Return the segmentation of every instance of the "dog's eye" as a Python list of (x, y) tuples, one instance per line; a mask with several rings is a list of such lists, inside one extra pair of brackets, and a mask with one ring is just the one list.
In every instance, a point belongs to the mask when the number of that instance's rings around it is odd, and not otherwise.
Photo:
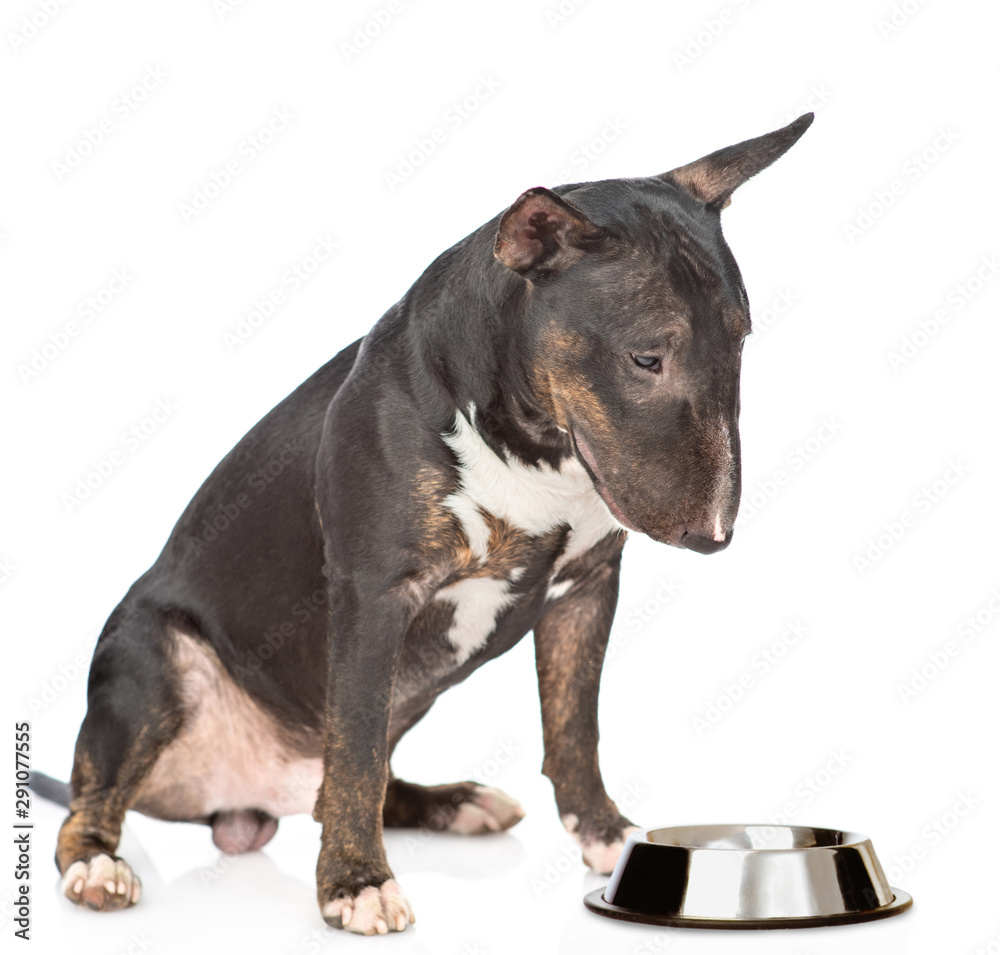
[(661, 364), (661, 359), (654, 356), (649, 356), (633, 355), (633, 360), (639, 367), (653, 371), (659, 371)]

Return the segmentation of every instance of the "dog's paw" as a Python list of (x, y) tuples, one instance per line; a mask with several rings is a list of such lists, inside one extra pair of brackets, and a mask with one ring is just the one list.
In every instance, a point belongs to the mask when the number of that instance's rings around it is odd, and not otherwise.
[(632, 832), (638, 831), (639, 827), (628, 824), (613, 831), (602, 834), (594, 833), (585, 830), (581, 831), (580, 820), (574, 813), (562, 817), (564, 826), (580, 847), (584, 863), (598, 874), (607, 875), (613, 871), (624, 848), (625, 841)]
[(516, 824), (524, 817), (525, 813), (519, 802), (500, 790), (495, 788), (476, 785), (470, 796), (460, 803), (445, 827), (447, 831), (464, 835), (483, 834), (505, 830)]
[(80, 860), (72, 863), (67, 869), (61, 880), (61, 887), (66, 897), (75, 903), (97, 911), (112, 911), (128, 907), (138, 902), (141, 894), (141, 882), (125, 861), (113, 858), (106, 854), (99, 854), (86, 861)]
[(407, 924), (415, 921), (413, 910), (395, 879), (389, 879), (380, 886), (367, 885), (355, 894), (344, 888), (335, 891), (335, 897), (321, 905), (322, 916), (329, 925), (363, 935), (385, 934), (390, 931), (403, 931)]

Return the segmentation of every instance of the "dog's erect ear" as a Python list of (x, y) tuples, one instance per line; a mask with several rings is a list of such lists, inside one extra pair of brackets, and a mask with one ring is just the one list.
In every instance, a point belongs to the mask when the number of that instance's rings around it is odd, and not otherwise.
[(571, 265), (604, 237), (606, 230), (596, 225), (581, 211), (548, 189), (537, 187), (525, 191), (501, 217), (494, 247), (494, 255), (503, 265), (522, 275), (538, 269), (555, 270)]
[(719, 209), (726, 207), (734, 190), (754, 175), (763, 170), (790, 149), (812, 123), (815, 114), (810, 112), (803, 115), (785, 127), (772, 132), (717, 151), (694, 162), (677, 168), (657, 177), (681, 187), (709, 206)]

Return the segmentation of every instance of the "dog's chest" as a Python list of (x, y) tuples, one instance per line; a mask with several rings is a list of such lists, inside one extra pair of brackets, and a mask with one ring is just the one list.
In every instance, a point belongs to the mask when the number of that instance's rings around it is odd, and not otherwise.
[(520, 599), (537, 599), (537, 591), (543, 588), (548, 599), (559, 597), (574, 583), (571, 578), (559, 579), (566, 566), (610, 534), (622, 530), (600, 498), (582, 465), (574, 458), (567, 459), (558, 470), (544, 464), (538, 467), (527, 466), (512, 457), (500, 457), (486, 444), (464, 415), (458, 414), (453, 432), (443, 436), (458, 458), (458, 486), (442, 502), (459, 522), (463, 539), (463, 567), (457, 579), (437, 589), (433, 601), (454, 607), (447, 634), (459, 665), (486, 645), (499, 620)]

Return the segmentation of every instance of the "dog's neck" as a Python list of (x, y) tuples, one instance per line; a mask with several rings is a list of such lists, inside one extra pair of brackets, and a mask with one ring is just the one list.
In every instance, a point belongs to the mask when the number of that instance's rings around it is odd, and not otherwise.
[(571, 441), (542, 406), (532, 388), (527, 326), (528, 295), (525, 281), (496, 262), (492, 254), (493, 224), (489, 224), (446, 252), (425, 272), (404, 299), (404, 314), (422, 372), (448, 397), (450, 420), (456, 411), (472, 417), (470, 423), (496, 453), (510, 455), (526, 465), (545, 463), (556, 468), (573, 453)]

